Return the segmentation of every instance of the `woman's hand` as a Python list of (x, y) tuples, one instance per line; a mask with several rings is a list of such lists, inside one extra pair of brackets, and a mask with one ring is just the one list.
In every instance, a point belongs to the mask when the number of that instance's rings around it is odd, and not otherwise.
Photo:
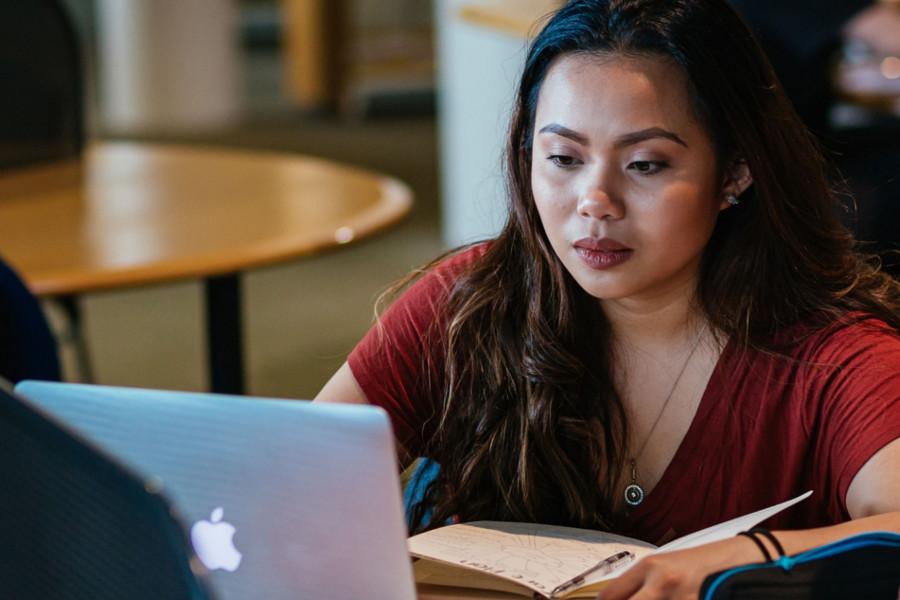
[(703, 581), (709, 574), (738, 565), (764, 561), (760, 551), (747, 537), (739, 536), (693, 548), (651, 555), (644, 558), (622, 575), (611, 582), (598, 597), (603, 600), (638, 600), (665, 599), (679, 600), (696, 599)]

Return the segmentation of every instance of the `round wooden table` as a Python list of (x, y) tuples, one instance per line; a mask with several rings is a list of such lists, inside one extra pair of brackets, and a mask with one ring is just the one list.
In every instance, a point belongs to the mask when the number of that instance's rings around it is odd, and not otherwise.
[(0, 174), (0, 253), (22, 276), (36, 296), (60, 298), (74, 311), (78, 294), (192, 278), (204, 278), (212, 391), (234, 393), (244, 392), (241, 333), (239, 272), (250, 268), (291, 259), (358, 240), (399, 221), (409, 210), (413, 199), (409, 187), (394, 178), (324, 160), (290, 154), (137, 143), (98, 143), (88, 148), (81, 162), (26, 169)]

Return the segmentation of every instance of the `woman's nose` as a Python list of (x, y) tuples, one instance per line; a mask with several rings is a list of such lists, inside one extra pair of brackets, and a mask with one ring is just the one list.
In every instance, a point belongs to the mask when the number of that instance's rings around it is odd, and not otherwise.
[(609, 193), (602, 189), (596, 187), (583, 194), (578, 203), (577, 208), (579, 215), (588, 218), (601, 220), (604, 219), (621, 219), (624, 215), (624, 207), (620, 202), (612, 197)]

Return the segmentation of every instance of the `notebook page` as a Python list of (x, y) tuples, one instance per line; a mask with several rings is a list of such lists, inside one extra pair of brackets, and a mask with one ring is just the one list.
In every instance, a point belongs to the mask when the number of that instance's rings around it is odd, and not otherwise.
[(787, 508), (809, 497), (814, 492), (808, 491), (801, 495), (776, 505), (721, 523), (682, 537), (660, 547), (658, 552), (664, 552), (689, 548), (735, 536), (740, 532), (751, 528)]
[(444, 527), (414, 536), (408, 540), (409, 550), (414, 556), (433, 559), (487, 573), (519, 584), (546, 595), (560, 584), (592, 567), (602, 560), (623, 550), (628, 550), (640, 556), (650, 553), (656, 548), (650, 544), (622, 536), (597, 531), (524, 523), (481, 521)]

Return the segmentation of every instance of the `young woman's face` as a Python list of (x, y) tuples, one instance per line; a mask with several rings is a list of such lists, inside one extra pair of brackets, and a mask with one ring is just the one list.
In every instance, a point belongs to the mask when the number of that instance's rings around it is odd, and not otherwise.
[(717, 181), (716, 158), (712, 142), (693, 115), (685, 78), (678, 67), (662, 58), (570, 55), (558, 59), (551, 67), (540, 90), (536, 114), (531, 183), (536, 205), (551, 246), (572, 276), (592, 296), (607, 300), (651, 298), (694, 288), (703, 249), (711, 236), (719, 211), (728, 206)]

